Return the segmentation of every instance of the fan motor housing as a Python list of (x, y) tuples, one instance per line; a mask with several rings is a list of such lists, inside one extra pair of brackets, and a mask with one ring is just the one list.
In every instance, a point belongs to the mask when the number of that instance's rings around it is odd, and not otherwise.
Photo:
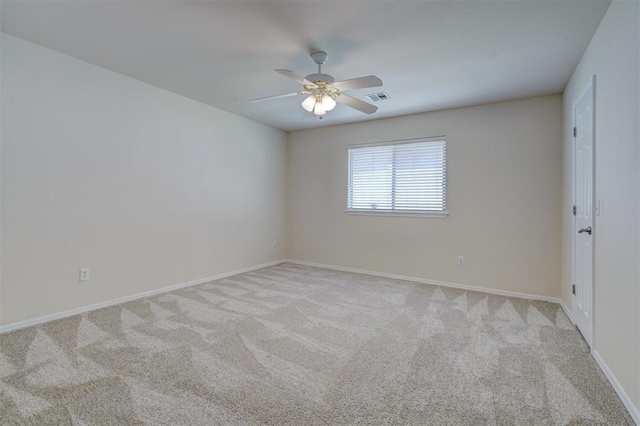
[(332, 76), (327, 74), (321, 73), (314, 73), (306, 76), (305, 78), (310, 81), (315, 83), (316, 82), (322, 82), (331, 83), (335, 82), (335, 78)]

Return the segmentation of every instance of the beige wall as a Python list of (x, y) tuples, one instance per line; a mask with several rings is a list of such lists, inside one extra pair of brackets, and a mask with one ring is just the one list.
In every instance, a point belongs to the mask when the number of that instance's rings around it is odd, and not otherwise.
[[(416, 277), (434, 280), (559, 298), (560, 280), (560, 187), (562, 159), (561, 127), (562, 123), (561, 95), (553, 95), (522, 100), (295, 132), (289, 134), (288, 255), (294, 259)], [(446, 135), (448, 170), (448, 219), (346, 215), (347, 165), (347, 146), (352, 144), (432, 136)], [(465, 256), (466, 266), (457, 266), (457, 255)]]
[(572, 305), (571, 285), (572, 277), (572, 251), (573, 228), (570, 210), (573, 200), (573, 172), (572, 149), (573, 106), (595, 73), (596, 77), (595, 142), (596, 177), (596, 198), (601, 202), (601, 215), (596, 217), (594, 232), (595, 241), (594, 348), (601, 356), (636, 406), (640, 407), (640, 273), (638, 267), (640, 260), (640, 205), (639, 111), (640, 88), (639, 83), (640, 3), (636, 1), (613, 1), (564, 92), (564, 143), (562, 285), (562, 298), (568, 306)]
[[(285, 133), (6, 35), (2, 47), (2, 107), (4, 125), (2, 129), (2, 324), (6, 324), (88, 305), (259, 264), (285, 257), (286, 149)], [(78, 269), (91, 267), (91, 281), (78, 283)], [(278, 248), (271, 249), (272, 239), (278, 239)]]

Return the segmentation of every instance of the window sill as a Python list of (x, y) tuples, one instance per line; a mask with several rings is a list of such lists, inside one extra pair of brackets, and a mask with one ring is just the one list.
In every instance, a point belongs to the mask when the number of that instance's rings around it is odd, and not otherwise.
[(407, 217), (426, 218), (443, 219), (448, 217), (448, 212), (427, 212), (409, 211), (405, 212), (383, 211), (361, 210), (345, 210), (345, 213), (352, 215), (379, 216)]

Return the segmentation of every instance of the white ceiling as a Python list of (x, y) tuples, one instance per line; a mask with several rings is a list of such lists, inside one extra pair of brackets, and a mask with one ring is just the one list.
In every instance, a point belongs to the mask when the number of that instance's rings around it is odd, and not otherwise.
[[(56, 1), (4, 0), (2, 4), (2, 31), (217, 107), (287, 131), (561, 92), (609, 5), (610, 0), (409, 1), (330, 1), (238, 0), (234, 1), (144, 0), (119, 1), (113, 0)], [(384, 90), (392, 99), (376, 103), (378, 112), (369, 116), (340, 104), (322, 120), (303, 118), (302, 97), (285, 98), (261, 103), (249, 103), (250, 99), (300, 90), (298, 84), (274, 72), (275, 68), (291, 69), (304, 75), (317, 71), (308, 53), (319, 48), (330, 54), (323, 70), (340, 80), (373, 74), (384, 80), (383, 88), (354, 90), (348, 94), (366, 101), (365, 94)]]

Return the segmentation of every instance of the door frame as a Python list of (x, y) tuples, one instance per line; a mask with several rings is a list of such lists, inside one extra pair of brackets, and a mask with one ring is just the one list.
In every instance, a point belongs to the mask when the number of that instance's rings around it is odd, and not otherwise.
[[(595, 338), (595, 319), (596, 311), (595, 307), (596, 271), (596, 240), (597, 236), (596, 219), (596, 206), (600, 204), (596, 196), (596, 130), (596, 76), (594, 73), (589, 82), (579, 93), (572, 105), (573, 126), (572, 127), (572, 155), (573, 167), (572, 174), (573, 206), (576, 205), (576, 142), (576, 138), (573, 134), (573, 128), (575, 128), (577, 123), (575, 110), (580, 102), (590, 89), (592, 90), (592, 142), (592, 212), (593, 222), (592, 226), (594, 230), (592, 237), (592, 301), (590, 322), (591, 328), (591, 338), (590, 349), (592, 349)], [(572, 214), (572, 285), (576, 284), (577, 269), (576, 254), (577, 224), (577, 216)], [(576, 311), (575, 294), (572, 293), (572, 322), (575, 326)]]

